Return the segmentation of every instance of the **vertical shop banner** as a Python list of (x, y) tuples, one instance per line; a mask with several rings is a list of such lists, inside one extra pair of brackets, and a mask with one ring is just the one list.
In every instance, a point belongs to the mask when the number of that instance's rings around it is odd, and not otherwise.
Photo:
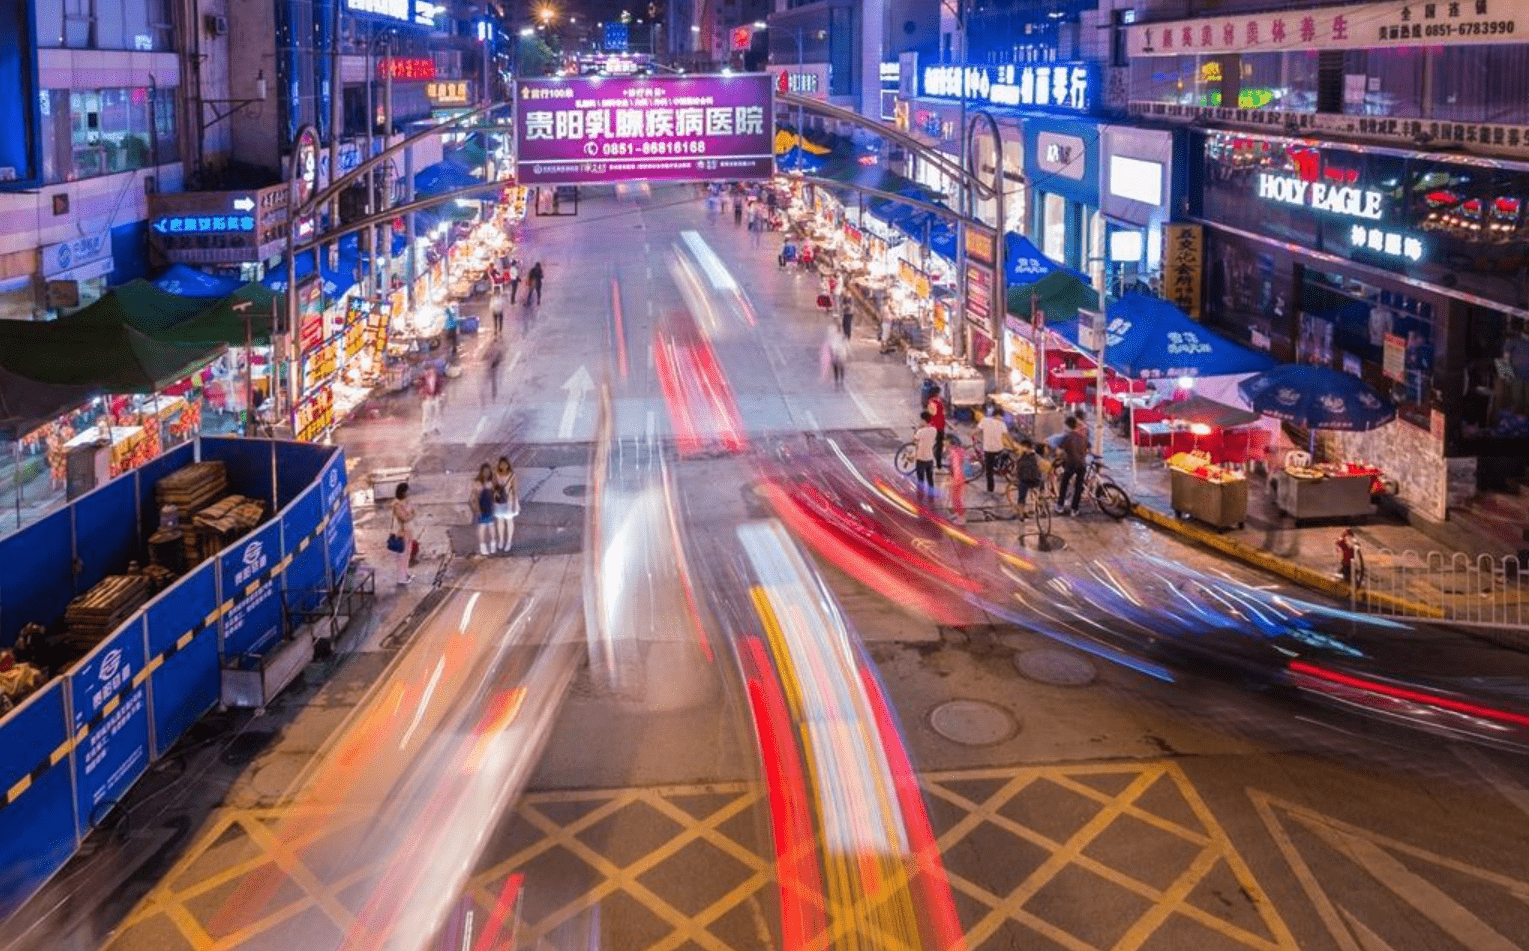
[(768, 73), (731, 75), (661, 76), (626, 78), (588, 77), (519, 80), (516, 84), (516, 141), (520, 184), (590, 184), (637, 180), (731, 180), (768, 178), (774, 171), (773, 83)]
[(1399, 381), (1405, 380), (1406, 374), (1407, 338), (1396, 334), (1386, 333), (1382, 339), (1382, 363), (1383, 375), (1388, 379)]
[(1164, 224), (1164, 272), (1163, 289), (1165, 297), (1182, 311), (1197, 320), (1201, 318), (1201, 293), (1203, 258), (1203, 227), (1195, 224)]
[(333, 403), (333, 386), (329, 383), (323, 383), (314, 387), (305, 394), (293, 411), (293, 428), (294, 436), (298, 441), (309, 442), (318, 442), (334, 424)]
[(299, 313), (299, 341), (300, 351), (305, 352), (321, 343), (324, 337), (323, 328), (322, 281), (314, 279), (301, 285), (298, 291)]
[(276, 569), (281, 560), (279, 523), (271, 520), (265, 527), (219, 555), (221, 597), (224, 603), (233, 602), (222, 618), (222, 654), (228, 660), (261, 653), (275, 644), (282, 633), (282, 603), (277, 584)]
[(995, 232), (991, 229), (978, 225), (964, 224), (964, 246), (968, 260), (974, 260), (979, 263), (990, 265), (994, 262), (996, 245)]
[(68, 675), (75, 746), (75, 763), (79, 832), (82, 838), (145, 770), (149, 762), (150, 737), (146, 681), (140, 677), (146, 666), (145, 624), (142, 613), (104, 641)]
[(993, 304), (992, 294), (993, 286), (991, 267), (981, 264), (967, 263), (965, 277), (966, 319), (986, 331), (990, 324)]

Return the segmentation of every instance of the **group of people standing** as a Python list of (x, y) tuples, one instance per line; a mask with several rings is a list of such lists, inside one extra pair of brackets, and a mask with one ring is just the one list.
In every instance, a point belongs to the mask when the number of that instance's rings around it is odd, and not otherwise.
[[(513, 542), (515, 518), (520, 514), (518, 483), (515, 469), (508, 457), (501, 455), (494, 466), (483, 462), (471, 487), (468, 503), (477, 531), (480, 555), (509, 553)], [(397, 584), (406, 584), (413, 580), (410, 569), (418, 562), (420, 549), (416, 524), (418, 513), (410, 499), (409, 483), (401, 483), (396, 487), (390, 507), (391, 520), (387, 546), (399, 559)]]
[[(490, 308), (495, 335), (502, 334), (505, 309), (504, 290), (509, 290), (509, 305), (517, 303), (522, 277), (520, 261), (516, 259), (501, 259), (500, 265), (491, 270), (492, 295)], [(541, 305), (544, 274), (542, 262), (536, 261), (524, 276), (526, 287), (525, 306)]]

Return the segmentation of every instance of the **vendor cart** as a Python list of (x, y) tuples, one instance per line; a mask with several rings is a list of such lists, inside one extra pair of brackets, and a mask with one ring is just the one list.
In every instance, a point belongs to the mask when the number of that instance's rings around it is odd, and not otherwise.
[(1174, 468), (1170, 470), (1171, 488), (1171, 506), (1176, 516), (1183, 517), (1187, 515), (1220, 529), (1244, 527), (1248, 505), (1248, 480), (1243, 478), (1214, 481), (1201, 477), (1195, 473)]
[(1373, 479), (1370, 474), (1336, 476), (1330, 475), (1313, 478), (1303, 478), (1286, 471), (1278, 474), (1272, 479), (1277, 507), (1282, 514), (1288, 514), (1299, 522), (1306, 519), (1339, 518), (1352, 518), (1369, 515), (1373, 509), (1371, 490)]

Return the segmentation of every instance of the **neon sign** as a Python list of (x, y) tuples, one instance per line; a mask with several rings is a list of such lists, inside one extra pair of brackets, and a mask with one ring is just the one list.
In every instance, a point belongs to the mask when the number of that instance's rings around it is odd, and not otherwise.
[(1350, 217), (1378, 220), (1382, 217), (1383, 195), (1379, 192), (1347, 186), (1333, 186), (1320, 181), (1310, 181), (1260, 172), (1257, 179), (1257, 193), (1260, 198), (1294, 206), (1304, 207)]
[(960, 100), (964, 96), (969, 100), (979, 100), (1002, 106), (1039, 106), (1078, 112), (1089, 112), (1094, 106), (1093, 74), (1085, 64), (1046, 64), (983, 66), (929, 66), (923, 71), (922, 94), (927, 97)]
[(1420, 261), (1424, 253), (1422, 238), (1355, 223), (1350, 230), (1350, 242), (1354, 249), (1368, 251), (1414, 262)]

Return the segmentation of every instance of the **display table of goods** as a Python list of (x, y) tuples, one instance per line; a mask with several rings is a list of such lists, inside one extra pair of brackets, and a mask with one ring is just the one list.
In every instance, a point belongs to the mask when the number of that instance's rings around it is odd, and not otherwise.
[(1288, 466), (1274, 478), (1275, 502), (1280, 512), (1296, 519), (1351, 518), (1371, 514), (1374, 485), (1381, 472), (1375, 467), (1358, 463), (1319, 463), (1306, 466)]
[(1218, 528), (1240, 528), (1245, 524), (1248, 505), (1248, 479), (1241, 471), (1212, 464), (1208, 454), (1202, 452), (1177, 453), (1168, 460), (1171, 486), (1171, 504), (1175, 515), (1182, 517), (1187, 515)]

